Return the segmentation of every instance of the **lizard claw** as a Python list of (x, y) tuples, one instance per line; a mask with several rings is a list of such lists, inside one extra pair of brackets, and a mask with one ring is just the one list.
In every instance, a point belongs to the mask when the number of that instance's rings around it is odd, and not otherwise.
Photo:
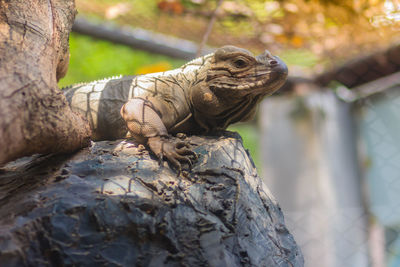
[(195, 161), (196, 160), (198, 159), (198, 155), (193, 151), (190, 149), (190, 145), (186, 142), (181, 142), (183, 141), (176, 143), (176, 150), (180, 155), (189, 156), (189, 158), (186, 158), (190, 160), (190, 157), (193, 157)]
[(161, 167), (163, 164), (163, 154), (161, 153), (157, 154), (156, 154), (158, 161), (159, 166)]
[(155, 136), (157, 137), (152, 137), (148, 139), (148, 143), (152, 152), (156, 154), (160, 161), (161, 166), (163, 158), (166, 158), (169, 163), (176, 169), (178, 170), (178, 176), (182, 170), (182, 164), (188, 164), (190, 170), (193, 164), (193, 160), (197, 160), (197, 154), (190, 149), (190, 145), (186, 142), (182, 141), (177, 142), (165, 137)]

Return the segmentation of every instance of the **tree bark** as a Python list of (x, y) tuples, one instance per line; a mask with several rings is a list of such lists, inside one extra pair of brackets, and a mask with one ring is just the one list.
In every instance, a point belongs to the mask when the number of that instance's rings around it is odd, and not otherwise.
[(89, 144), (90, 129), (84, 120), (79, 116), (71, 111), (65, 98), (57, 86), (57, 80), (65, 75), (68, 65), (69, 52), (68, 47), (68, 38), (76, 12), (73, 0), (65, 0), (61, 1), (53, 0), (0, 0), (0, 134), (0, 164), (13, 160), (19, 157), (36, 153), (70, 152)]
[(26, 162), (15, 162), (7, 165), (0, 177), (0, 262), (6, 266), (208, 266), (292, 266), (303, 266), (303, 257), (292, 236), (285, 227), (282, 213), (278, 205), (256, 172), (253, 162), (244, 149), (239, 136), (225, 133), (225, 137), (190, 137), (189, 141), (200, 156), (190, 172), (183, 172), (178, 178), (176, 172), (169, 168), (166, 162), (160, 168), (158, 161), (137, 145), (126, 141), (109, 141), (97, 142), (89, 149), (82, 150), (68, 159), (64, 156), (39, 158)]

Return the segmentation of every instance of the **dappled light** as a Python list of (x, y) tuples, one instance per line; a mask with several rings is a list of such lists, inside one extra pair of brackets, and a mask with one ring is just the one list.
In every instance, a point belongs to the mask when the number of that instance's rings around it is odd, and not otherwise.
[[(307, 67), (314, 67), (315, 71), (320, 71), (344, 61), (348, 58), (382, 49), (399, 40), (400, 18), (400, 3), (396, 0), (326, 1), (321, 0), (279, 1), (251, 0), (242, 0), (238, 1), (223, 1), (216, 15), (217, 21), (208, 39), (208, 45), (217, 46), (228, 44), (243, 46), (258, 53), (266, 47), (276, 53), (284, 55), (286, 50), (299, 49), (309, 51), (318, 59), (310, 66), (297, 58), (287, 63), (295, 65), (303, 65)], [(218, 1), (202, 0), (174, 0), (130, 1), (78, 0), (77, 4), (80, 14), (103, 19), (110, 19), (121, 25), (127, 25), (146, 29), (200, 42), (216, 7)]]

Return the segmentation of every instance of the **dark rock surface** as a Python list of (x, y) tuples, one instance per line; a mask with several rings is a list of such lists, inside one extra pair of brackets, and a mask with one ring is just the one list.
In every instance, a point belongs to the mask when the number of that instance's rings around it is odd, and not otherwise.
[(97, 142), (92, 147), (70, 156), (52, 156), (31, 158), (14, 162), (1, 169), (0, 178), (0, 266), (303, 266), (303, 257), (293, 238), (286, 228), (280, 208), (258, 176), (253, 163), (243, 147), (239, 136), (227, 132), (225, 137), (188, 137), (200, 157), (190, 172), (184, 172), (179, 176), (165, 164), (161, 167), (148, 152), (135, 144), (120, 140)]

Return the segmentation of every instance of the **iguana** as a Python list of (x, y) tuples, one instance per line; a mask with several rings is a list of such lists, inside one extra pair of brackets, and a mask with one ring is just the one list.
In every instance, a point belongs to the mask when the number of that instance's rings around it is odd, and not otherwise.
[(168, 134), (187, 133), (205, 134), (211, 131), (225, 129), (232, 123), (249, 120), (255, 112), (257, 105), (263, 97), (271, 94), (280, 88), (285, 82), (288, 72), (286, 65), (277, 57), (270, 54), (267, 50), (256, 58), (247, 50), (231, 46), (225, 46), (218, 49), (213, 53), (193, 60), (177, 69), (159, 73), (108, 79), (74, 86), (64, 90), (66, 96), (73, 110), (83, 115), (88, 121), (93, 132), (92, 140), (111, 140), (130, 136), (143, 144), (148, 144), (149, 148), (161, 160), (165, 157), (176, 167), (180, 170), (182, 163), (191, 163), (192, 152), (184, 141), (173, 141)]

